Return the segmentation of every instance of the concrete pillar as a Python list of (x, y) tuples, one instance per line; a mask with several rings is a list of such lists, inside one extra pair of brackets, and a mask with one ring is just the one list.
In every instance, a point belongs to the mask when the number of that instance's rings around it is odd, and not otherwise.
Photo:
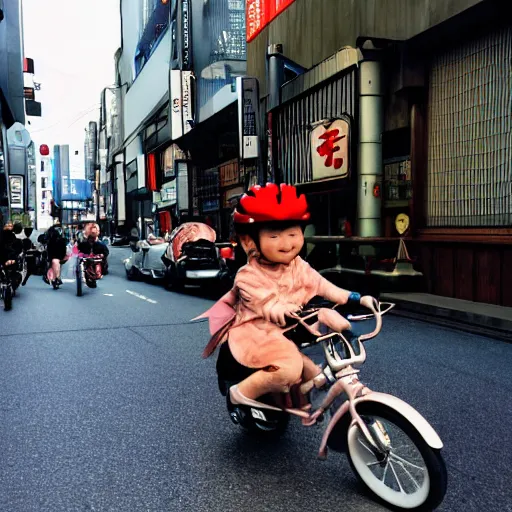
[[(362, 60), (360, 64), (359, 131), (358, 166), (357, 226), (356, 231), (357, 236), (364, 237), (376, 237), (381, 236), (381, 205), (382, 183), (382, 143), (383, 121), (383, 93), (381, 79), (380, 64), (379, 60)], [(375, 198), (374, 191), (377, 184), (379, 188), (379, 194)]]

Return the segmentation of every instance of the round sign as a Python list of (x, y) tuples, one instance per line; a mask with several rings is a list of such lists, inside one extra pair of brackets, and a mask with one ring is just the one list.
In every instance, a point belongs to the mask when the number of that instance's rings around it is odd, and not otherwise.
[(401, 214), (398, 214), (395, 220), (395, 225), (397, 232), (401, 235), (403, 235), (408, 229), (410, 224), (410, 220), (408, 215), (404, 213), (399, 213)]
[(44, 144), (42, 144), (39, 149), (41, 155), (43, 156), (47, 156), (51, 153), (50, 152), (48, 145)]

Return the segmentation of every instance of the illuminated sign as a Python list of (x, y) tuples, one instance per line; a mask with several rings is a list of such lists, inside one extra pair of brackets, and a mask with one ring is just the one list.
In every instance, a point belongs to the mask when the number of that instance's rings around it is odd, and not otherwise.
[(294, 2), (296, 0), (246, 0), (246, 19), (247, 41), (248, 42), (252, 41), (269, 23)]

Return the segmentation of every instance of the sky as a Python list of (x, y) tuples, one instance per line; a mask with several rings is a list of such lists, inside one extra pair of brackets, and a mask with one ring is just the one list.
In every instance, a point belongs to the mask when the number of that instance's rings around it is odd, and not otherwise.
[[(23, 0), (24, 54), (34, 60), (35, 73), (33, 80), (41, 84), (41, 90), (35, 92), (37, 101), (42, 102), (42, 118), (27, 117), (26, 127), (36, 145), (46, 144), (52, 148), (56, 144), (70, 144), (70, 155), (77, 149), (80, 155), (71, 162), (72, 168), (82, 164), (85, 129), (90, 121), (98, 121), (101, 90), (113, 84), (115, 75), (114, 54), (121, 44), (119, 0)], [(32, 80), (30, 75), (25, 76), (25, 85), (29, 86)]]

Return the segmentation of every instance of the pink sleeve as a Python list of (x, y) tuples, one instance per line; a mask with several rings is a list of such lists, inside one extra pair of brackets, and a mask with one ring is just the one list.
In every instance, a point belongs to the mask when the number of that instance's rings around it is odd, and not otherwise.
[(318, 296), (337, 304), (344, 304), (348, 301), (349, 292), (336, 286), (325, 278), (318, 272), (311, 267), (308, 263), (301, 259), (301, 273), (303, 281), (303, 285), (307, 288), (311, 297)]

